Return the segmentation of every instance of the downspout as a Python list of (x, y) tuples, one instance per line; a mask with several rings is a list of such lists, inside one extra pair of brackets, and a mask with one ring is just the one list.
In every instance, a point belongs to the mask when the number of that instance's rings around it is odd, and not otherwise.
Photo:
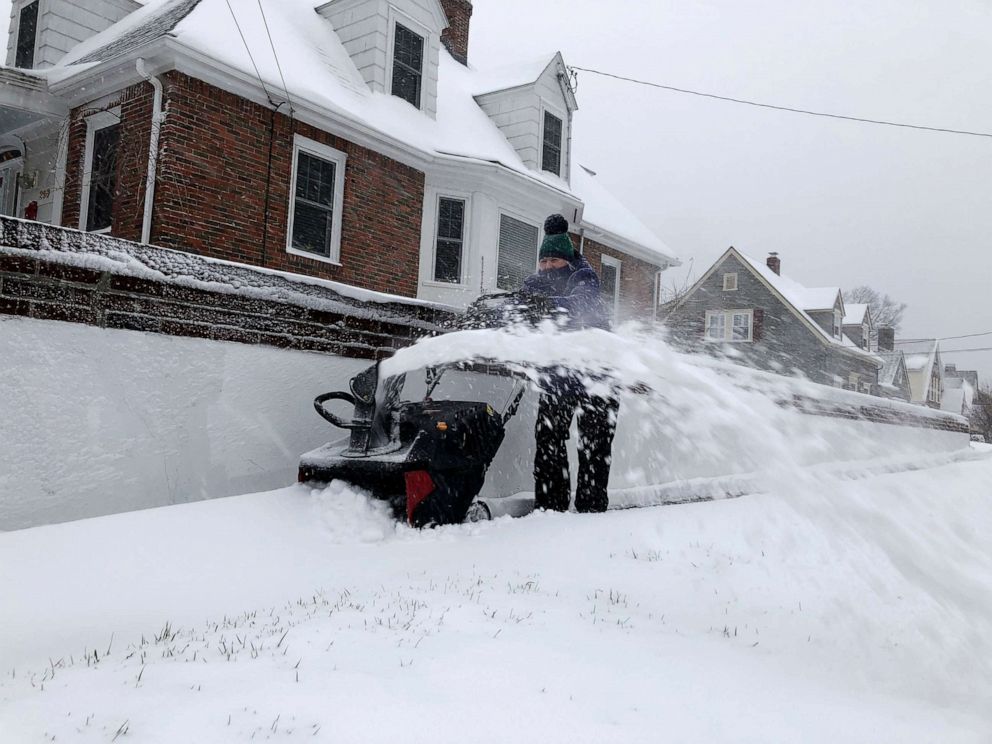
[(150, 138), (141, 240), (142, 244), (148, 244), (150, 240), (157, 170), (157, 164), (161, 125), (164, 118), (162, 109), (163, 89), (161, 81), (156, 77), (148, 74), (144, 60), (140, 57), (136, 62), (136, 69), (139, 75), (152, 85), (154, 90), (152, 120)]

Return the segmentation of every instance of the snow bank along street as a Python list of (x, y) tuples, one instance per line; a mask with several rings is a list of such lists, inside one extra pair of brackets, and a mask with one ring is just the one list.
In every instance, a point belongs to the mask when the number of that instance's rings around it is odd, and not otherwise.
[(338, 482), (315, 494), (304, 486), (0, 534), (0, 628), (0, 725), (4, 741), (108, 741), (116, 735), (139, 742), (284, 740), (349, 741), (626, 741), (983, 742), (992, 734), (988, 702), (992, 677), (992, 565), (986, 538), (992, 528), (992, 462), (986, 457), (926, 470), (810, 485), (721, 502), (632, 510), (592, 516), (547, 514), (420, 532), (393, 523), (376, 504)]

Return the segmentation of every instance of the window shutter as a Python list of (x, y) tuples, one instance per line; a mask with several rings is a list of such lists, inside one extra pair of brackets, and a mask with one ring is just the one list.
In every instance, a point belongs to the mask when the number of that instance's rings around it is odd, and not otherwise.
[(524, 279), (536, 271), (537, 265), (539, 230), (536, 226), (530, 225), (507, 215), (502, 215), (500, 221), (497, 275), (497, 288), (507, 290), (519, 289)]
[(764, 310), (761, 308), (753, 308), (753, 317), (752, 340), (755, 342), (761, 341), (763, 336), (764, 316)]

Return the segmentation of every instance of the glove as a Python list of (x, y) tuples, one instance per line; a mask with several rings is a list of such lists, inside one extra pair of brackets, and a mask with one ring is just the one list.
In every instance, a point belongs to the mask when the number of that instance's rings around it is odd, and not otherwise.
[(552, 282), (548, 279), (538, 274), (534, 274), (526, 278), (521, 288), (526, 292), (547, 296), (553, 294), (554, 288)]

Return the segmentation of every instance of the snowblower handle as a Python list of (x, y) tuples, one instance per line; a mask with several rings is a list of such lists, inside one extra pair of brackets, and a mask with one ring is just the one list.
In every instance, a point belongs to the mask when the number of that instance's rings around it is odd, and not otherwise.
[(335, 415), (326, 410), (323, 405), (327, 400), (343, 400), (354, 406), (356, 403), (355, 397), (350, 393), (342, 391), (334, 391), (319, 396), (314, 399), (314, 406), (318, 414), (334, 426), (344, 429), (350, 429), (368, 428), (368, 424), (363, 422), (346, 422)]

